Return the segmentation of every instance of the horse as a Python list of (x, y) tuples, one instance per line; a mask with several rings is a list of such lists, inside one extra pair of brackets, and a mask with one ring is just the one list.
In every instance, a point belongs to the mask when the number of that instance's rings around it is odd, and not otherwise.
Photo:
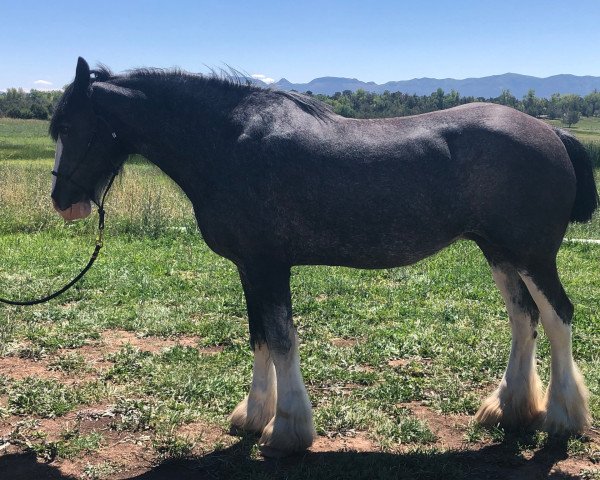
[[(246, 302), (254, 371), (249, 393), (229, 416), (232, 427), (260, 434), (259, 447), (265, 456), (283, 456), (309, 448), (315, 437), (311, 405), (300, 371), (299, 340), (291, 317), (290, 270), (293, 265), (323, 265), (378, 269), (409, 265), (435, 253), (459, 239), (474, 240), (489, 263), (494, 280), (506, 304), (513, 338), (507, 368), (497, 389), (483, 402), (475, 417), (480, 424), (516, 427), (539, 426), (555, 435), (583, 431), (591, 425), (586, 386), (572, 358), (571, 322), (574, 308), (561, 285), (555, 259), (569, 222), (589, 221), (599, 202), (591, 161), (583, 146), (572, 135), (512, 108), (493, 104), (475, 103), (415, 116), (369, 120), (344, 118), (310, 96), (249, 85), (228, 76), (192, 74), (176, 70), (139, 69), (116, 75), (103, 66), (91, 71), (87, 62), (79, 57), (74, 80), (66, 89), (51, 120), (50, 134), (57, 143), (55, 163), (56, 178), (51, 195), (56, 210), (68, 221), (86, 216), (130, 154), (141, 154), (172, 178), (191, 201), (200, 232), (208, 247), (237, 266)], [(535, 345), (540, 320), (551, 344), (551, 380), (544, 396), (536, 370)]]

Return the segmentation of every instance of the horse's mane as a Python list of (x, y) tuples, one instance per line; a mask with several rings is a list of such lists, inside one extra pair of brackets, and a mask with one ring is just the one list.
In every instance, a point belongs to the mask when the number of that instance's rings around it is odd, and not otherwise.
[(227, 71), (223, 69), (211, 69), (210, 74), (200, 74), (190, 73), (180, 69), (142, 68), (133, 69), (117, 76), (106, 66), (100, 63), (97, 68), (91, 71), (92, 76), (92, 83), (118, 81), (122, 79), (139, 79), (150, 78), (167, 80), (176, 78), (203, 82), (209, 85), (214, 85), (250, 93), (263, 92), (283, 97), (289, 99), (305, 112), (319, 119), (324, 119), (330, 116), (332, 111), (328, 105), (312, 97), (296, 92), (285, 91), (253, 84), (249, 81), (248, 76), (230, 67)]

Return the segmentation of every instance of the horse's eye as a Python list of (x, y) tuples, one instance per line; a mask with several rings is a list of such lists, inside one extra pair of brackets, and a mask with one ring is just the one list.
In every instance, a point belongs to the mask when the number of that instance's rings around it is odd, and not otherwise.
[(69, 131), (69, 127), (65, 125), (59, 127), (59, 133), (62, 135), (67, 135)]

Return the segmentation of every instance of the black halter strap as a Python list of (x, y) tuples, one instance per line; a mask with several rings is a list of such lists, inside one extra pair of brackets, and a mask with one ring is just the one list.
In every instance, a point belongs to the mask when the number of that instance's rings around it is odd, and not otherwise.
[[(96, 138), (96, 131), (94, 131), (91, 136), (81, 160), (69, 174), (65, 175), (53, 170), (52, 175), (69, 181), (89, 196), (90, 200), (96, 204), (98, 208), (98, 233), (94, 250), (86, 266), (68, 283), (58, 290), (46, 296), (37, 299), (29, 300), (12, 300), (0, 298), (0, 302), (11, 305), (22, 306), (28, 306), (35, 305), (47, 302), (57, 297), (67, 291), (81, 279), (93, 265), (96, 260), (103, 245), (103, 238), (105, 222), (105, 215), (104, 204), (107, 194), (120, 170), (111, 163), (111, 176), (98, 204), (94, 199), (94, 195), (90, 195), (87, 189), (83, 187), (73, 180), (73, 175), (85, 160)], [(104, 118), (98, 116), (97, 118), (104, 122), (109, 128), (113, 141), (117, 142), (118, 138), (116, 133)]]

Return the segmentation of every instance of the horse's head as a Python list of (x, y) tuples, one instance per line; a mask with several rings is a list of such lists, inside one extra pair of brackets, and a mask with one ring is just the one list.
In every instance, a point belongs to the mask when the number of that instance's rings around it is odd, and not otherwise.
[(77, 66), (75, 80), (66, 89), (58, 104), (50, 125), (50, 134), (57, 143), (55, 159), (53, 185), (51, 195), (55, 209), (68, 221), (86, 217), (91, 211), (91, 201), (98, 204), (105, 188), (112, 175), (125, 161), (127, 154), (122, 144), (117, 140), (116, 135), (105, 115), (105, 110), (99, 108), (94, 101), (89, 67), (84, 59), (79, 58)]

